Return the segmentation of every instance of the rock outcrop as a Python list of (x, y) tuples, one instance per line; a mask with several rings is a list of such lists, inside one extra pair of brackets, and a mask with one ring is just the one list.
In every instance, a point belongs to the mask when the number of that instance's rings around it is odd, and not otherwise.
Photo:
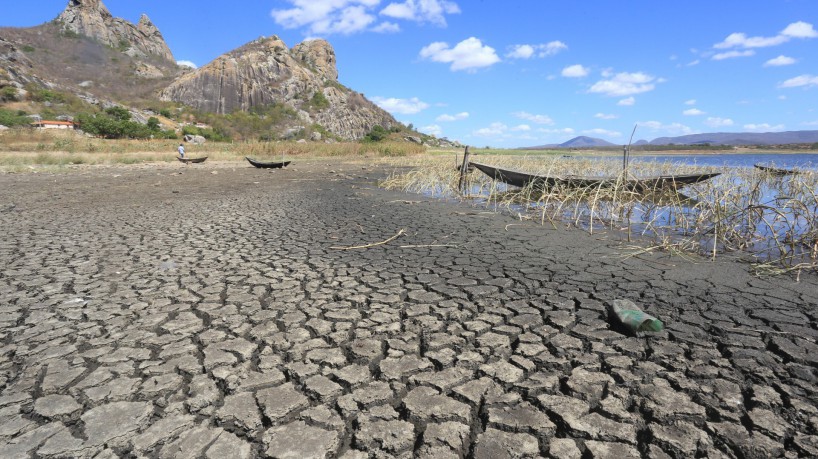
[[(317, 123), (340, 138), (352, 140), (363, 138), (376, 124), (388, 128), (397, 123), (392, 116), (359, 94), (339, 84), (334, 50), (326, 40), (311, 40), (300, 44), (290, 50), (280, 38), (274, 36), (269, 38), (261, 38), (219, 57), (210, 63), (177, 79), (161, 93), (162, 99), (186, 104), (199, 110), (223, 114), (276, 104), (285, 104), (298, 111), (303, 123)], [(323, 95), (319, 103), (315, 103), (317, 91)]]
[(138, 24), (135, 25), (123, 19), (113, 17), (101, 0), (70, 0), (67, 7), (57, 18), (63, 30), (91, 37), (106, 45), (123, 51), (132, 56), (156, 56), (169, 61), (174, 61), (173, 55), (157, 27), (143, 14)]
[(32, 73), (33, 64), (25, 54), (12, 42), (0, 36), (0, 88), (8, 86), (13, 86), (21, 90), (27, 83), (35, 83), (39, 85), (44, 86), (46, 82)]

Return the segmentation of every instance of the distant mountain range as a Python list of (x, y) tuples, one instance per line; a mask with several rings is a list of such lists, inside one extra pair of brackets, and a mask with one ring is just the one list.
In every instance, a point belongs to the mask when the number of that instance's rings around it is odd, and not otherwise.
[[(695, 134), (673, 137), (660, 137), (651, 141), (643, 140), (636, 141), (633, 145), (701, 145), (705, 144), (716, 145), (774, 145), (818, 143), (818, 129), (809, 131), (793, 131), (758, 133), (711, 133)], [(603, 139), (584, 136), (579, 136), (560, 144), (553, 144), (521, 148), (522, 149), (577, 148), (612, 147), (621, 145), (609, 142)]]

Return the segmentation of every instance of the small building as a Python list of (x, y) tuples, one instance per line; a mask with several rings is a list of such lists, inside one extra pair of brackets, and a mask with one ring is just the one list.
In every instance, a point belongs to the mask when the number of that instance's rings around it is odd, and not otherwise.
[(30, 123), (32, 127), (40, 129), (75, 129), (75, 123), (70, 121), (53, 121), (41, 120)]

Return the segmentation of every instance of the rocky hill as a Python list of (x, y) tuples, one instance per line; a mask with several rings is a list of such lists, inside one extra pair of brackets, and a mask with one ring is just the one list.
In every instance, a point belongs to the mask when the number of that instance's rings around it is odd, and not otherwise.
[(92, 38), (104, 45), (121, 49), (127, 54), (133, 56), (143, 56), (152, 55), (173, 62), (173, 55), (160, 32), (144, 13), (141, 17), (139, 23), (135, 25), (123, 19), (113, 17), (101, 0), (70, 0), (67, 7), (56, 19), (63, 31), (71, 32)]
[(179, 78), (161, 92), (162, 99), (179, 102), (203, 111), (225, 114), (238, 110), (244, 111), (276, 103), (283, 103), (297, 110), (302, 121), (307, 124), (318, 123), (330, 132), (342, 138), (353, 139), (362, 138), (375, 124), (388, 128), (397, 123), (388, 113), (371, 103), (359, 94), (344, 87), (337, 80), (334, 49), (325, 40), (313, 40), (302, 43), (290, 49), (277, 36), (259, 39), (224, 55), (197, 70)]
[(177, 67), (172, 53), (157, 27), (144, 14), (137, 25), (112, 15), (100, 0), (70, 0), (67, 7), (54, 21), (32, 28), (0, 28), (0, 88), (11, 85), (21, 91), (30, 84), (70, 92), (91, 103), (106, 104), (110, 103), (151, 105), (151, 101), (169, 101), (185, 105), (199, 111), (221, 114), (261, 109), (275, 105), (288, 107), (295, 115), (280, 132), (318, 125), (337, 138), (352, 140), (363, 138), (376, 124), (388, 129), (399, 124), (391, 115), (338, 81), (335, 52), (330, 44), (323, 40), (310, 40), (289, 48), (277, 37), (261, 38), (221, 56), (198, 70)]
[(119, 103), (126, 105), (148, 100), (156, 100), (159, 91), (184, 72), (176, 63), (170, 50), (159, 31), (144, 14), (137, 25), (113, 16), (99, 0), (70, 0), (65, 10), (49, 23), (29, 28), (0, 28), (0, 87), (16, 87), (24, 97), (26, 87), (30, 84), (76, 95), (89, 102), (104, 105)]

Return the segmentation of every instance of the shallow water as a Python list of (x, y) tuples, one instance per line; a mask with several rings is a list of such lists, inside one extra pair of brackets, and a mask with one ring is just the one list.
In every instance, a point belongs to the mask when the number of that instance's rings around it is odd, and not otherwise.
[[(818, 154), (785, 154), (760, 153), (754, 154), (686, 155), (653, 155), (632, 157), (631, 161), (643, 173), (671, 173), (678, 165), (718, 169), (722, 175), (707, 182), (680, 188), (682, 196), (664, 201), (638, 200), (628, 204), (605, 198), (566, 204), (558, 200), (505, 202), (514, 213), (567, 220), (594, 232), (595, 228), (613, 227), (628, 228), (629, 232), (660, 241), (694, 241), (703, 252), (712, 252), (714, 242), (718, 251), (744, 250), (763, 260), (789, 257), (791, 261), (814, 257), (814, 239), (818, 209), (815, 197), (818, 191), (811, 179), (804, 181), (805, 175), (772, 177), (752, 168), (756, 164), (813, 171), (818, 167)], [(491, 197), (503, 201), (502, 194), (518, 189), (482, 178), (471, 183), (470, 196), (484, 198), (486, 204), (491, 204)], [(586, 163), (581, 167), (587, 167), (588, 159), (601, 161), (589, 168), (600, 174), (621, 168), (622, 159), (610, 156), (589, 157), (574, 157)], [(537, 161), (532, 158), (532, 164), (522, 164), (515, 167), (537, 169)]]
[[(710, 166), (753, 167), (754, 164), (771, 165), (782, 168), (790, 168), (794, 167), (814, 169), (818, 167), (818, 153), (793, 154), (761, 153), (743, 154), (706, 154), (684, 155), (631, 155), (631, 162), (668, 162), (689, 165)], [(606, 159), (612, 159), (609, 155)]]

